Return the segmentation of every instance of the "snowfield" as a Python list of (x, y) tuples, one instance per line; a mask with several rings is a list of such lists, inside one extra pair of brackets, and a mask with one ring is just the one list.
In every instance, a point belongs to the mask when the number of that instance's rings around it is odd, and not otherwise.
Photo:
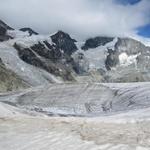
[[(149, 105), (150, 95), (150, 83), (137, 83), (115, 84), (87, 84), (83, 83), (81, 84), (53, 84), (29, 89), (12, 93), (4, 93), (0, 94), (0, 149), (5, 150), (56, 150), (80, 150), (78, 149), (87, 150), (150, 150), (150, 109)], [(65, 115), (69, 117), (59, 117), (62, 115)]]
[[(1, 117), (0, 122), (0, 149), (9, 150), (29, 150), (27, 149), (35, 150), (41, 150), (39, 149), (48, 150), (60, 150), (60, 146), (62, 150), (67, 150), (71, 149), (76, 150), (82, 149), (83, 150), (149, 150), (150, 146), (150, 134), (149, 132), (150, 122), (147, 120), (131, 122), (116, 122), (116, 119), (120, 119), (113, 116), (108, 117), (109, 122), (105, 122), (105, 119), (101, 118), (66, 118), (54, 117), (25, 116), (17, 114), (12, 116), (11, 117), (9, 113), (8, 119), (7, 117)], [(123, 116), (120, 117), (125, 119)]]

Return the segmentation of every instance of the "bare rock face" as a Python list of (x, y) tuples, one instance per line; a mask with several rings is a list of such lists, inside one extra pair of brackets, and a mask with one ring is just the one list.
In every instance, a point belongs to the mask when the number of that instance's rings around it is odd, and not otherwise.
[(7, 29), (2, 26), (0, 26), (0, 35), (5, 35), (7, 30), (5, 30)]
[(74, 62), (73, 60), (74, 63), (73, 64), (73, 68), (77, 74), (81, 75), (87, 73), (89, 69), (89, 64), (87, 59), (84, 55), (83, 53), (80, 52), (76, 53), (73, 57)]
[(89, 50), (87, 49), (95, 48), (99, 46), (103, 46), (108, 43), (112, 41), (113, 41), (114, 38), (112, 37), (94, 37), (96, 38), (91, 38), (87, 40), (86, 41), (84, 45), (82, 47), (83, 50)]
[(5, 41), (11, 38), (11, 37), (7, 35), (7, 30), (14, 30), (2, 21), (0, 19), (0, 42)]
[(77, 50), (77, 46), (75, 44), (76, 40), (71, 38), (68, 34), (61, 31), (58, 31), (56, 34), (51, 36), (53, 42), (56, 44), (57, 48), (62, 49), (64, 52), (65, 53), (68, 55), (70, 55)]
[[(56, 49), (56, 46), (55, 45), (51, 45), (48, 41), (43, 41), (44, 44), (40, 43), (40, 42), (32, 46), (31, 45), (31, 49), (37, 53), (39, 55), (45, 58), (49, 59), (53, 61), (57, 61), (57, 60), (62, 58), (63, 56), (63, 55), (60, 49)], [(47, 48), (45, 46), (46, 44)]]
[(13, 28), (9, 26), (1, 20), (0, 21), (0, 26), (3, 26), (5, 29), (10, 30), (15, 30)]
[[(71, 68), (68, 67), (61, 61), (61, 57), (57, 54), (58, 52), (61, 56), (61, 52), (60, 50), (55, 48), (56, 47), (51, 46), (51, 49), (48, 48), (43, 45), (44, 44), (39, 43), (34, 45), (29, 48), (24, 48), (19, 45), (16, 43), (15, 42), (14, 47), (18, 52), (19, 57), (24, 61), (29, 64), (33, 65), (42, 69), (43, 69), (52, 74), (60, 77), (64, 79), (64, 80), (68, 80), (70, 81), (74, 80), (72, 75)], [(60, 59), (58, 59), (59, 57)]]
[(118, 52), (114, 50), (108, 49), (108, 55), (106, 59), (105, 64), (107, 70), (111, 70), (112, 67), (114, 67), (119, 63)]
[(2, 66), (3, 63), (1, 57), (0, 59), (0, 63)]
[(28, 32), (30, 36), (34, 35), (38, 35), (39, 34), (30, 28), (26, 28), (28, 27), (24, 28), (21, 28), (20, 31), (27, 32)]
[(0, 25), (0, 42), (4, 41), (8, 39), (6, 35), (7, 29), (3, 26)]
[(76, 40), (72, 39), (69, 35), (61, 31), (59, 31), (59, 32), (54, 35), (53, 35), (47, 40), (40, 41), (30, 46), (26, 45), (23, 46), (16, 42), (14, 45), (14, 47), (18, 52), (19, 57), (25, 62), (45, 70), (50, 73), (56, 76), (63, 78), (63, 80), (68, 81), (73, 81), (75, 80), (73, 76), (73, 74), (77, 73), (77, 71), (75, 68), (76, 65), (74, 60), (71, 55), (71, 54), (77, 50), (77, 46), (75, 44)]

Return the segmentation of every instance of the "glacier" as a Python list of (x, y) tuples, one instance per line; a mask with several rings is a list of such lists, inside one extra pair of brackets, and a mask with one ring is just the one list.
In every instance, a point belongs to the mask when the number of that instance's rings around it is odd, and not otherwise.
[[(150, 96), (149, 92), (150, 88), (150, 83), (121, 84), (98, 84), (93, 85), (83, 84), (74, 84), (53, 85), (46, 87), (38, 87), (29, 89), (18, 92), (4, 93), (0, 95), (0, 144), (1, 149), (21, 150), (32, 149), (30, 150), (40, 149), (59, 150), (60, 148), (69, 150), (71, 148), (75, 150), (81, 149), (90, 150), (150, 150), (150, 135), (149, 131), (150, 123), (150, 112), (149, 103), (146, 97)], [(101, 107), (93, 107), (93, 103), (98, 106), (103, 104), (107, 100), (113, 101), (112, 110), (98, 114), (98, 113), (103, 111), (97, 109)], [(114, 90), (118, 92), (117, 95), (119, 99), (115, 98), (113, 94)], [(50, 117), (47, 111), (54, 114)], [(28, 109), (35, 105), (36, 109)], [(93, 108), (89, 110), (86, 106)], [(46, 110), (41, 112), (41, 108), (42, 108)], [(109, 90), (105, 90), (105, 88), (109, 88)], [(123, 102), (123, 98), (127, 97)], [(55, 109), (51, 104), (55, 105)], [(67, 116), (60, 116), (63, 114)], [(88, 99), (84, 98), (88, 96)], [(132, 103), (128, 102), (132, 100)], [(75, 113), (77, 117), (74, 117)], [(90, 105), (85, 105), (87, 103)]]
[[(7, 91), (0, 91), (0, 150), (71, 150), (139, 150), (150, 150), (150, 71), (150, 48), (144, 45), (140, 42), (130, 38), (112, 37), (97, 37), (81, 42), (71, 38), (69, 34), (59, 31), (50, 35), (40, 35), (29, 28), (22, 29), (25, 31), (13, 29), (2, 22), (2, 26), (6, 32), (1, 38), (0, 47), (0, 63), (7, 71), (11, 70), (20, 79), (28, 85), (22, 88), (10, 89), (6, 87)], [(41, 65), (36, 65), (36, 61)], [(10, 83), (12, 82), (10, 77)]]

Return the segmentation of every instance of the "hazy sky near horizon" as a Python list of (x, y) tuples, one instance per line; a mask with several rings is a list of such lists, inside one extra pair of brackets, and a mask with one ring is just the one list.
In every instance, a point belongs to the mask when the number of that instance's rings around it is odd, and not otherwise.
[(36, 31), (45, 34), (50, 34), (58, 30), (62, 30), (69, 33), (74, 37), (78, 39), (85, 39), (89, 37), (101, 35), (102, 36), (129, 36), (133, 37), (140, 36), (150, 37), (150, 0), (0, 0), (0, 19), (4, 21), (14, 28), (31, 27)]

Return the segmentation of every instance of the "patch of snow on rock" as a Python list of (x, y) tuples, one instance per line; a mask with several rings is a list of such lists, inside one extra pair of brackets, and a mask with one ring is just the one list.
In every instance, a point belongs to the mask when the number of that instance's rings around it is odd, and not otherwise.
[(137, 57), (141, 54), (132, 55), (128, 56), (127, 53), (124, 52), (120, 54), (119, 57), (119, 61), (121, 66), (128, 66), (132, 64), (134, 64), (136, 67), (137, 61)]
[[(107, 49), (110, 48), (113, 50), (115, 49), (115, 45), (118, 40), (118, 38), (113, 38), (115, 39), (111, 42), (110, 42), (103, 46), (100, 46), (96, 48), (87, 50), (88, 51), (84, 51), (80, 49), (79, 51), (83, 53), (89, 62), (89, 67), (91, 70), (96, 69), (97, 69), (101, 68), (105, 70), (105, 61), (107, 57)], [(80, 45), (81, 45), (81, 43), (77, 44)]]

